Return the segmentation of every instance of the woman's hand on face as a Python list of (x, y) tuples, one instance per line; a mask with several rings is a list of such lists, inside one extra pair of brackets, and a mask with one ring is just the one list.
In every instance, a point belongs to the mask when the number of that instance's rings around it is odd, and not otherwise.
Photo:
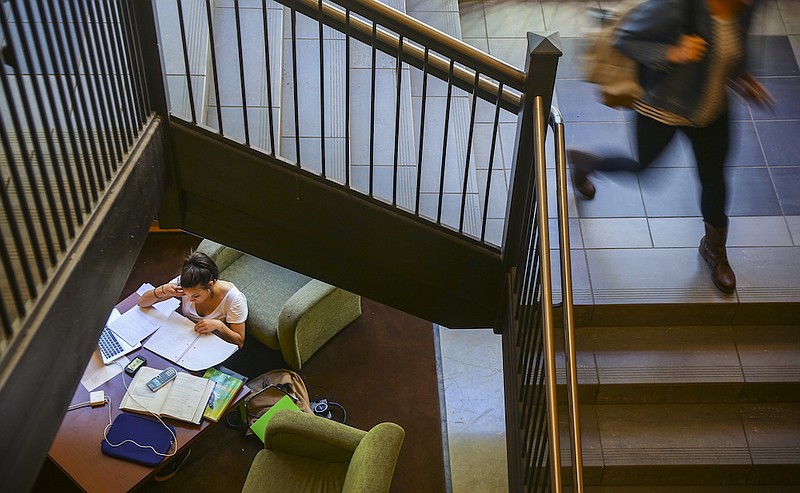
[(671, 46), (667, 52), (667, 60), (672, 63), (679, 64), (684, 64), (698, 62), (705, 56), (707, 49), (707, 42), (702, 38), (696, 35), (689, 35), (683, 34), (676, 44)]
[(161, 286), (164, 293), (164, 295), (172, 297), (178, 297), (183, 296), (184, 293), (180, 285), (173, 283), (168, 283)]
[(218, 330), (220, 324), (224, 326), (224, 323), (219, 320), (213, 319), (202, 319), (196, 323), (194, 327), (194, 331), (201, 334), (205, 334)]

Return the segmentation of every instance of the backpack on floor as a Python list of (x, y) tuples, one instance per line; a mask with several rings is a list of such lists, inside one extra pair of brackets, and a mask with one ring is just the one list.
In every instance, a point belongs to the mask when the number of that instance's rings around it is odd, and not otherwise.
[(247, 382), (247, 386), (252, 390), (252, 394), (246, 398), (243, 407), (244, 422), (248, 435), (250, 432), (249, 427), (282, 398), (288, 395), (303, 412), (312, 414), (309, 402), (309, 395), (305, 384), (301, 377), (293, 371), (286, 369), (280, 369), (267, 372), (254, 378)]
[(586, 81), (598, 85), (600, 90), (600, 98), (603, 104), (612, 107), (631, 107), (635, 99), (645, 95), (639, 83), (638, 72), (638, 63), (624, 55), (614, 47), (618, 27), (627, 14), (640, 4), (643, 0), (628, 0), (621, 3), (616, 12), (602, 17), (609, 22), (603, 29), (589, 37), (589, 43), (583, 57), (583, 68)]

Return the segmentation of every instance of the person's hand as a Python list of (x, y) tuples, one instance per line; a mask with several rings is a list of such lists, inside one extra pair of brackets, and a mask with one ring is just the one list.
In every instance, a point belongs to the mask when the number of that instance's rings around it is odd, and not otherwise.
[(667, 52), (667, 60), (672, 63), (679, 64), (684, 64), (698, 62), (705, 56), (707, 49), (707, 42), (702, 38), (694, 34), (690, 35), (683, 34), (676, 44), (671, 46)]
[(194, 331), (198, 333), (203, 334), (210, 333), (218, 329), (219, 324), (225, 325), (219, 320), (213, 319), (202, 319), (196, 323), (194, 327)]
[(757, 104), (764, 107), (772, 108), (774, 104), (774, 99), (767, 89), (750, 74), (746, 73), (741, 76), (733, 85), (734, 90), (744, 98)]
[(157, 288), (156, 294), (163, 298), (166, 296), (171, 297), (178, 297), (183, 296), (184, 293), (182, 289), (179, 284), (173, 283), (167, 283)]

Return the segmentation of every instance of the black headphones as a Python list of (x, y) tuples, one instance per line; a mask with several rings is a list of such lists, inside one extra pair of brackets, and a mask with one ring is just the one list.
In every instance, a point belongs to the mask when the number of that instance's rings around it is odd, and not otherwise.
[[(313, 413), (318, 416), (328, 419), (333, 419), (342, 423), (346, 423), (347, 413), (343, 406), (335, 402), (323, 398), (318, 401), (309, 403)], [(332, 411), (332, 407), (338, 409), (341, 415), (341, 419), (334, 419)]]

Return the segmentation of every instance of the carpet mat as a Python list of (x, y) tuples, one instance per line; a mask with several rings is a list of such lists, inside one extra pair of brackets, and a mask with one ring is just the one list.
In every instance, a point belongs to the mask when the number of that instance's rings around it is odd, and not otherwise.
[[(396, 493), (445, 492), (441, 423), (434, 345), (434, 330), (431, 323), (368, 299), (362, 299), (363, 315), (339, 333), (317, 352), (299, 372), (306, 383), (312, 400), (324, 398), (342, 405), (347, 412), (347, 424), (366, 430), (383, 421), (396, 422), (406, 430), (406, 437), (398, 462), (391, 491)], [(263, 446), (259, 440), (221, 422), (190, 443), (191, 454), (176, 475), (166, 482), (147, 481), (136, 490), (143, 492), (203, 492), (240, 491), (253, 458)], [(199, 238), (180, 233), (155, 233), (149, 235), (120, 297), (126, 296), (146, 281), (154, 284), (168, 281), (175, 275), (187, 253), (199, 243)], [(230, 364), (250, 377), (284, 365), (280, 353), (248, 340), (245, 347)], [(33, 491), (79, 491), (57, 467), (46, 460)], [(342, 415), (334, 408), (334, 418)]]

